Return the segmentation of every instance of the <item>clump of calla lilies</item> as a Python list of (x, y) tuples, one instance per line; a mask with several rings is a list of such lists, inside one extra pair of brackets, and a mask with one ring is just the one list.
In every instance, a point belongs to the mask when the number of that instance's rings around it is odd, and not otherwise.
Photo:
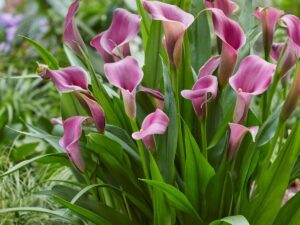
[[(59, 145), (67, 155), (76, 176), (86, 189), (82, 199), (94, 199), (89, 207), (82, 202), (71, 201), (65, 196), (56, 197), (64, 199), (59, 202), (81, 220), (97, 224), (151, 224), (158, 225), (189, 224), (278, 225), (299, 224), (300, 195), (295, 190), (291, 196), (290, 189), (299, 176), (300, 125), (297, 114), (297, 107), (300, 103), (300, 19), (273, 7), (257, 8), (236, 4), (249, 1), (211, 0), (186, 1), (163, 1), (137, 0), (137, 13), (117, 7), (113, 12), (110, 26), (90, 40), (89, 46), (77, 28), (75, 18), (81, 0), (75, 0), (70, 6), (65, 19), (63, 41), (66, 47), (81, 63), (62, 68), (39, 64), (37, 72), (42, 79), (51, 81), (62, 97), (62, 112), (61, 119), (53, 119), (53, 124), (62, 128)], [(144, 53), (144, 59), (137, 58), (131, 48), (135, 39), (142, 39), (140, 51)], [(91, 60), (90, 51), (98, 52), (98, 58)], [(95, 214), (94, 220), (87, 212)], [(195, 64), (191, 62), (195, 59), (200, 61)], [(193, 47), (200, 51), (190, 51)], [(66, 96), (72, 97), (66, 102)]]

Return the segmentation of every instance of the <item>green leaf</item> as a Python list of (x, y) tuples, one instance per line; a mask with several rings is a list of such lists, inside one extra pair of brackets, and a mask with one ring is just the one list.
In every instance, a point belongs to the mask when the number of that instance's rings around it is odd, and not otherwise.
[(64, 45), (64, 50), (67, 57), (69, 61), (72, 66), (77, 66), (85, 69), (86, 68), (84, 64), (82, 62), (73, 52), (68, 46)]
[(144, 79), (143, 77), (143, 79), (145, 86), (155, 89), (157, 89), (162, 76), (162, 68), (160, 56), (162, 49), (162, 45), (161, 41), (163, 32), (161, 22), (159, 21), (153, 21), (151, 24), (149, 36), (147, 46), (145, 53)]
[(225, 218), (215, 221), (209, 224), (210, 225), (223, 225), (227, 224), (234, 225), (250, 225), (249, 223), (244, 216), (238, 215), (234, 216), (226, 217)]
[(33, 142), (29, 143), (26, 143), (21, 145), (21, 146), (14, 148), (12, 154), (15, 161), (19, 161), (26, 158), (27, 157), (34, 153), (36, 149), (39, 144), (39, 142)]
[(4, 214), (18, 212), (24, 212), (39, 213), (43, 213), (51, 215), (59, 218), (65, 221), (75, 225), (83, 225), (83, 222), (82, 222), (63, 214), (62, 212), (55, 211), (39, 207), (19, 207), (15, 208), (10, 208), (0, 209), (0, 214)]
[(70, 165), (69, 161), (65, 153), (53, 153), (53, 154), (49, 154), (37, 156), (33, 158), (26, 160), (23, 161), (17, 164), (4, 173), (0, 174), (0, 177), (3, 177), (8, 175), (30, 164), (34, 162), (41, 162), (46, 163), (44, 162), (51, 163), (61, 163), (64, 165)]
[(48, 65), (50, 69), (59, 69), (59, 65), (58, 62), (54, 56), (47, 50), (38, 43), (35, 41), (27, 37), (23, 36), (21, 36), (29, 42), (31, 46), (32, 46), (37, 50), (41, 57), (47, 65)]
[(143, 179), (141, 180), (150, 185), (164, 193), (165, 197), (167, 198), (170, 203), (170, 205), (176, 209), (187, 213), (194, 216), (197, 221), (198, 219), (199, 224), (203, 224), (202, 220), (195, 209), (184, 194), (177, 189), (173, 186), (163, 182), (159, 181)]
[(185, 182), (185, 192), (187, 197), (197, 211), (204, 212), (206, 206), (205, 202), (205, 198), (206, 188), (209, 181), (215, 174), (214, 170), (207, 160), (202, 154), (196, 141), (195, 140), (186, 124), (184, 124), (184, 138), (186, 154), (186, 163), (184, 180)]
[(171, 183), (174, 178), (175, 170), (174, 164), (177, 146), (178, 130), (178, 124), (176, 108), (176, 103), (174, 95), (172, 89), (170, 78), (166, 68), (163, 63), (163, 74), (165, 91), (164, 112), (168, 115), (170, 122), (167, 131), (162, 135), (158, 136), (156, 160), (165, 181)]

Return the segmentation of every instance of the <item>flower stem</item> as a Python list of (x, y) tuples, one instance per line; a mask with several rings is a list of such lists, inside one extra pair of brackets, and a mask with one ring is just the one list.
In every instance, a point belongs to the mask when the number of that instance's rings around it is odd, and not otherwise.
[(205, 158), (207, 158), (207, 140), (206, 125), (206, 116), (203, 116), (205, 117), (200, 120), (200, 125), (201, 139), (202, 151)]

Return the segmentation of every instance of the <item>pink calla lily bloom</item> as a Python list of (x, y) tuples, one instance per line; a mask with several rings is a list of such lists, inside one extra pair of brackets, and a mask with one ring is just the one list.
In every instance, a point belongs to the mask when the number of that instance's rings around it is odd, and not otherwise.
[(137, 15), (131, 13), (123, 9), (119, 8), (114, 11), (112, 22), (110, 27), (105, 31), (101, 33), (94, 37), (90, 43), (92, 47), (96, 48), (97, 52), (100, 54), (106, 64), (107, 63), (114, 62), (119, 60), (122, 58), (130, 55), (130, 51), (129, 42), (136, 37), (140, 29), (140, 25), (141, 17)]
[(217, 77), (212, 75), (206, 75), (204, 76), (199, 78), (194, 85), (192, 89), (193, 90), (184, 90), (180, 93), (184, 98), (192, 100), (192, 103), (195, 111), (198, 117), (201, 118), (205, 116), (206, 104), (209, 101), (217, 96), (218, 86), (218, 84)]
[(234, 123), (242, 123), (245, 121), (251, 101), (252, 97), (261, 94), (267, 90), (272, 81), (273, 76), (275, 71), (275, 65), (271, 64), (260, 58), (258, 56), (250, 55), (245, 58), (241, 63), (239, 68), (235, 75), (230, 78), (229, 82), (231, 86), (237, 94), (237, 100), (235, 108), (234, 113), (233, 119)]
[(290, 40), (295, 44), (294, 46), (296, 54), (299, 59), (300, 55), (300, 19), (297, 17), (293, 15), (284, 15), (281, 20), (286, 24), (287, 28), (287, 33)]
[(64, 149), (75, 166), (82, 172), (85, 170), (85, 162), (81, 154), (78, 142), (81, 136), (82, 130), (82, 124), (85, 120), (89, 119), (89, 117), (79, 116), (74, 116), (69, 118), (63, 122), (64, 134), (62, 138), (61, 138), (59, 142), (60, 146)]
[(267, 7), (269, 8), (257, 8), (253, 15), (261, 21), (263, 30), (263, 40), (265, 51), (266, 54), (269, 55), (272, 46), (275, 29), (276, 25), (280, 18), (284, 13), (284, 12), (278, 9), (271, 7)]
[(121, 90), (122, 95), (124, 103), (124, 107), (127, 114), (131, 119), (135, 119), (136, 115), (136, 89), (142, 80), (143, 76), (143, 72), (139, 66), (138, 62), (131, 56), (128, 56), (123, 59), (117, 62), (104, 64), (104, 71), (107, 78), (110, 83)]
[(64, 93), (76, 91), (81, 91), (86, 92), (88, 89), (88, 76), (84, 70), (79, 67), (77, 67), (73, 66), (64, 68), (57, 70), (50, 70), (47, 66), (43, 65), (40, 65), (37, 70), (37, 73), (44, 79), (51, 79), (53, 82), (58, 91)]
[(214, 8), (209, 9), (212, 13), (212, 17), (213, 21), (214, 29), (218, 38), (222, 41), (221, 60), (219, 70), (219, 78), (218, 76), (219, 83), (222, 87), (226, 86), (229, 78), (232, 74), (234, 70), (237, 61), (238, 51), (245, 43), (246, 39), (245, 35), (243, 30), (237, 22), (227, 17), (221, 10)]
[(141, 130), (132, 134), (132, 138), (136, 140), (138, 140), (142, 139), (145, 145), (150, 151), (154, 151), (156, 149), (155, 138), (154, 140), (154, 135), (159, 134), (164, 134), (169, 124), (169, 118), (162, 110), (158, 109), (154, 112), (149, 114), (144, 120), (141, 127)]
[(226, 16), (230, 16), (232, 15), (234, 11), (238, 10), (239, 6), (234, 2), (230, 0), (205, 0), (205, 6), (208, 8), (217, 8), (223, 11), (223, 12)]
[(249, 127), (249, 128), (239, 124), (231, 123), (228, 125), (230, 126), (230, 130), (229, 147), (228, 156), (230, 160), (234, 159), (236, 155), (242, 141), (247, 132), (249, 132), (251, 135), (254, 143), (259, 127), (257, 126)]
[(74, 17), (79, 6), (80, 2), (80, 0), (75, 0), (70, 6), (64, 22), (64, 30), (63, 37), (64, 43), (78, 55), (80, 56), (82, 54), (82, 50), (85, 50), (85, 45), (76, 25)]
[(58, 91), (62, 93), (66, 93), (75, 92), (76, 96), (84, 106), (86, 106), (92, 115), (94, 121), (97, 129), (99, 132), (103, 132), (105, 127), (105, 120), (104, 111), (101, 106), (97, 103), (91, 95), (88, 89), (88, 75), (84, 70), (79, 67), (68, 67), (57, 70), (51, 70), (46, 66), (42, 65), (37, 68), (38, 74), (44, 79), (50, 79), (53, 81), (54, 85)]
[(205, 76), (205, 75), (209, 75), (213, 74), (213, 73), (218, 67), (220, 63), (220, 56), (214, 56), (212, 57), (200, 68), (198, 76), (200, 77), (198, 78)]
[(272, 46), (270, 53), (270, 54), (274, 61), (278, 61), (279, 58), (283, 48), (284, 48), (284, 43), (273, 43)]
[(157, 1), (149, 1), (143, 0), (143, 4), (145, 8), (151, 15), (153, 20), (157, 20), (162, 21), (164, 29), (165, 39), (165, 46), (171, 65), (178, 68), (180, 64), (182, 48), (183, 37), (185, 32), (188, 28), (194, 21), (194, 16), (184, 11), (178, 7), (165, 3)]

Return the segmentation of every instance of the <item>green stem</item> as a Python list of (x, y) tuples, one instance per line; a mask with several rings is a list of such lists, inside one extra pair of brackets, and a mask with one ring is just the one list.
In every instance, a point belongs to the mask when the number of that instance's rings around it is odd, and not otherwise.
[(205, 117), (200, 120), (200, 125), (201, 139), (202, 151), (205, 158), (207, 158), (207, 139), (206, 124), (206, 116), (203, 116)]
[(264, 118), (262, 119), (266, 120), (266, 118), (269, 114), (271, 109), (272, 102), (276, 89), (277, 86), (279, 82), (278, 74), (275, 71), (274, 79), (271, 85), (269, 92), (267, 94), (267, 103), (264, 113), (265, 111)]
[[(146, 179), (149, 179), (150, 177), (149, 171), (148, 169), (146, 157), (144, 149), (141, 141), (140, 140), (136, 140), (137, 145), (141, 161), (144, 175)], [(137, 131), (139, 130), (137, 124), (135, 120), (130, 120), (133, 131)]]

